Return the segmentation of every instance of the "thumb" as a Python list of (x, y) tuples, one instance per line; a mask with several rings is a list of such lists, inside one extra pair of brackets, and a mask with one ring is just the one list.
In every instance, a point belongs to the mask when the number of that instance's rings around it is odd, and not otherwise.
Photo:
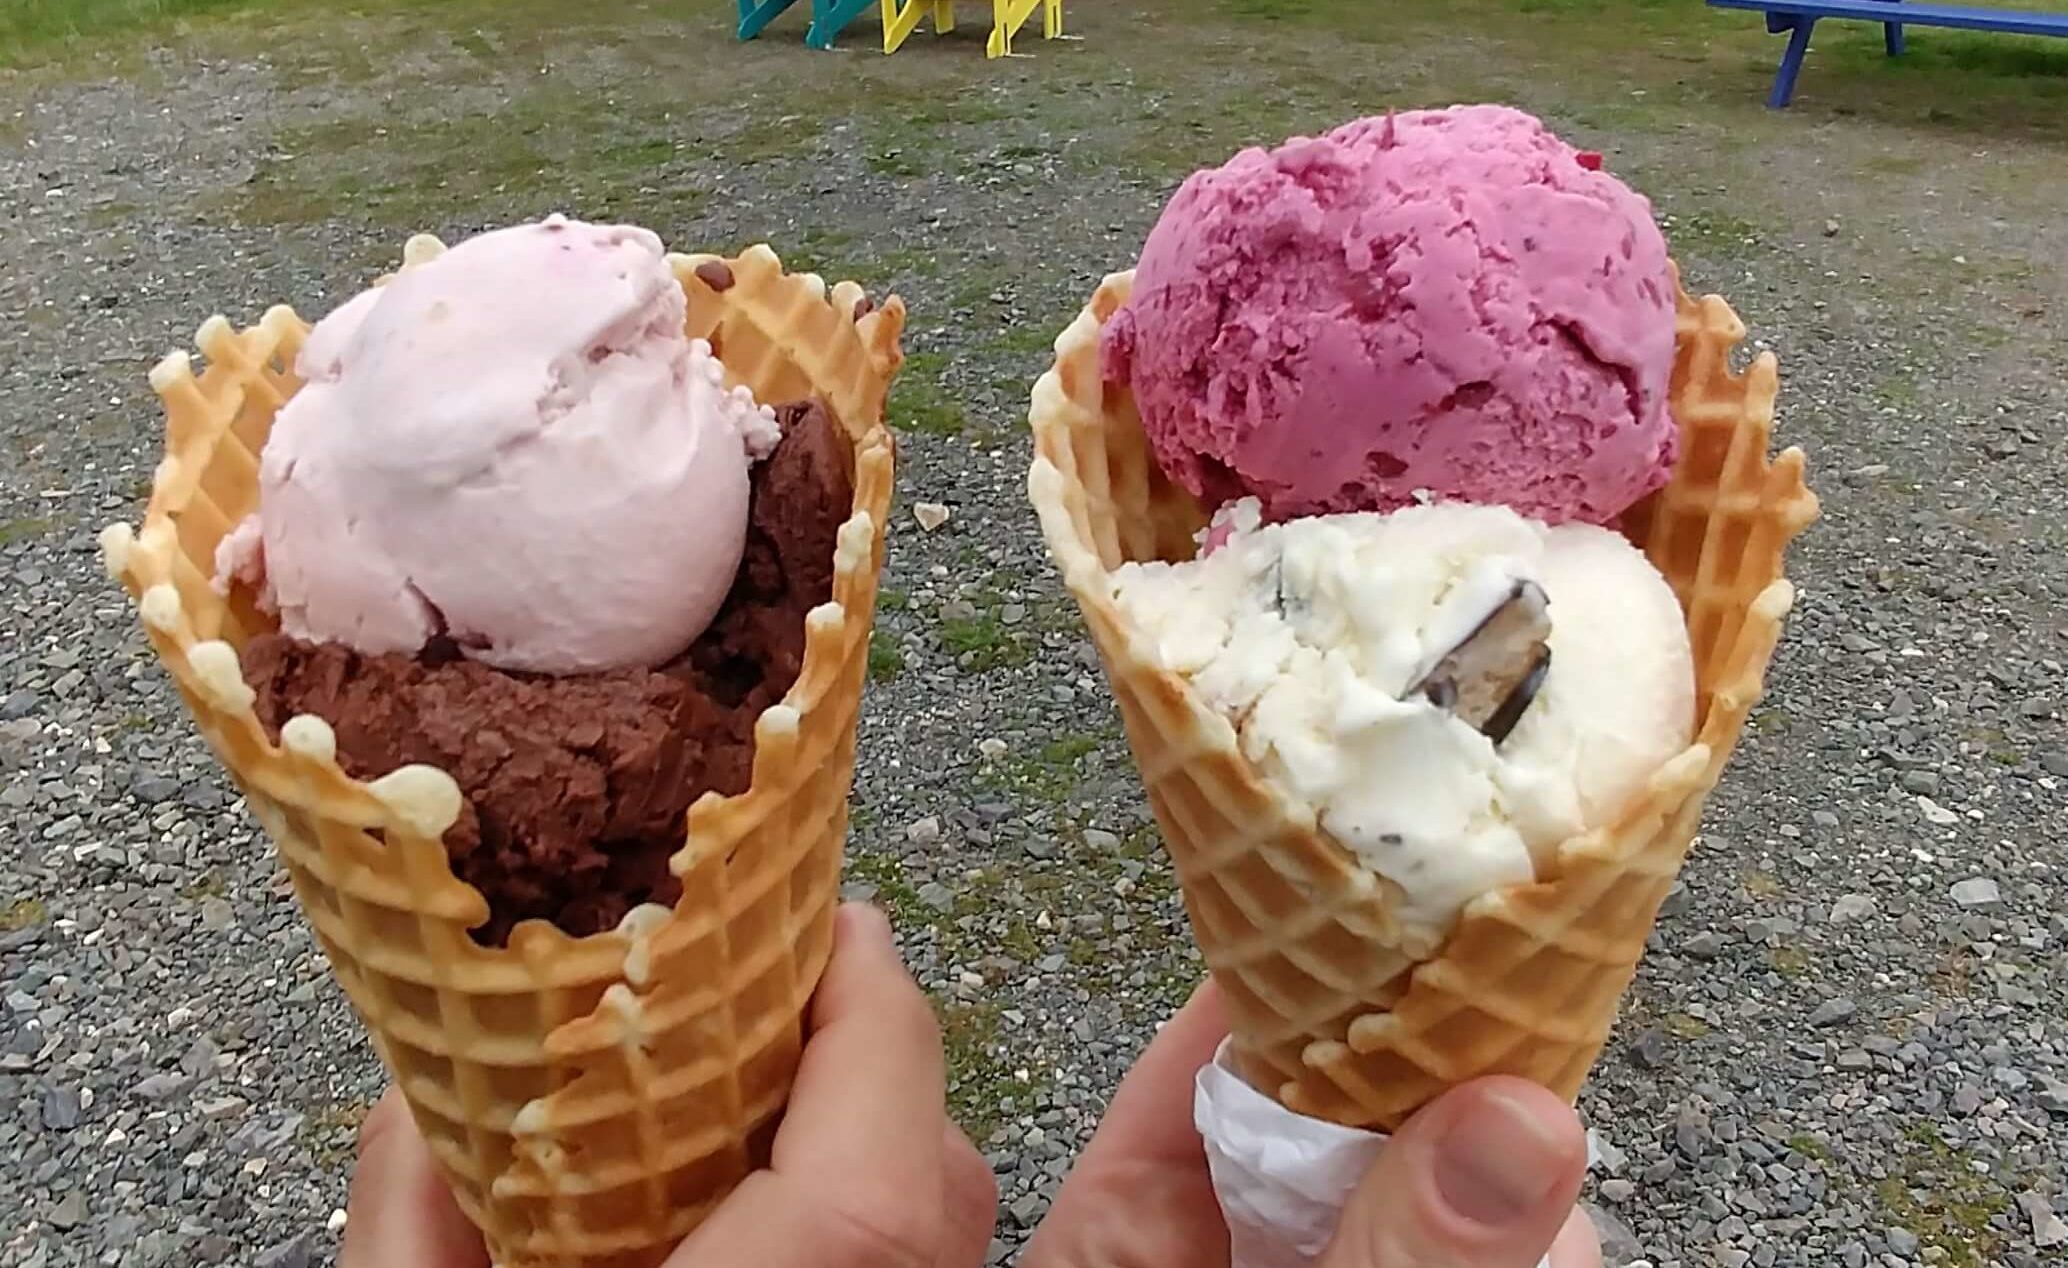
[(488, 1258), (481, 1236), (457, 1206), (399, 1092), (391, 1088), (368, 1116), (361, 1130), (359, 1161), (348, 1196), (346, 1233), (338, 1268), (487, 1268)]
[(1552, 1246), (1574, 1205), (1586, 1166), (1584, 1134), (1572, 1109), (1542, 1087), (1517, 1078), (1486, 1078), (1451, 1091), (1414, 1117), (1389, 1143), (1353, 1195), (1321, 1268), (1532, 1268)]

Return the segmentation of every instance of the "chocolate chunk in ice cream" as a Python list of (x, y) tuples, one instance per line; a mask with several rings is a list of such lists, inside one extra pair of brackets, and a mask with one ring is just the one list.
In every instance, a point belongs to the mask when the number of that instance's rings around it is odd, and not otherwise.
[(339, 763), (353, 777), (374, 778), (408, 762), (436, 764), (458, 781), (465, 804), (445, 839), (457, 875), (483, 892), (492, 913), (476, 940), (500, 946), (523, 919), (544, 919), (577, 936), (608, 929), (641, 902), (673, 903), (680, 891), (667, 861), (683, 845), (686, 808), (706, 791), (737, 795), (751, 782), (754, 721), (787, 693), (802, 667), (805, 613), (830, 597), (837, 532), (852, 509), (853, 448), (831, 413), (815, 402), (778, 407), (783, 440), (753, 475), (747, 540), (739, 571), (718, 616), (685, 654), (667, 666), (555, 678), (509, 673), (464, 658), (464, 647), (442, 637), (418, 654), (361, 655), (341, 645), (264, 634), (248, 643), (241, 657), (262, 723), (272, 732), (298, 713), (323, 717), (337, 733)]
[(1440, 708), (1451, 712), (1498, 744), (1507, 738), (1539, 691), (1550, 666), (1548, 599), (1543, 589), (1533, 581), (1521, 580), (1464, 639), (1446, 653), (1414, 689)]

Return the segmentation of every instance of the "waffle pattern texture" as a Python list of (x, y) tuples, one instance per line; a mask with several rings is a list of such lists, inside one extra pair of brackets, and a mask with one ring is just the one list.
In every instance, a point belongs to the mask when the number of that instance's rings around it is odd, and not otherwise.
[[(201, 373), (185, 352), (167, 357), (150, 378), (168, 416), (168, 440), (142, 527), (112, 526), (101, 537), (108, 570), (138, 601), (145, 630), (208, 741), (278, 848), (304, 912), (468, 1215), (483, 1229), (498, 1268), (652, 1268), (752, 1169), (762, 1164), (800, 1056), (805, 1009), (830, 953), (855, 754), (855, 732), (891, 495), (894, 449), (882, 412), (901, 359), (902, 302), (872, 308), (856, 285), (789, 273), (765, 246), (736, 257), (671, 256), (688, 299), (688, 333), (711, 341), (732, 378), (771, 403), (817, 395), (837, 414), (856, 447), (854, 511), (839, 533), (832, 599), (808, 614), (804, 668), (790, 693), (758, 719), (751, 788), (734, 798), (708, 794), (689, 810), (683, 848), (671, 863), (684, 885), (676, 907), (642, 906), (615, 930), (576, 940), (539, 921), (519, 926), (504, 949), (478, 947), (467, 932), (487, 918), (485, 899), (452, 874), (440, 838), (460, 810), (460, 792), (444, 771), (416, 765), (361, 783), (339, 770), (331, 728), (313, 716), (290, 720), (276, 744), (256, 720), (236, 650), (271, 623), (239, 590), (226, 599), (211, 588), (216, 543), (258, 503), (258, 458), (276, 413), (300, 386), (292, 367), (310, 327), (284, 306), (241, 332), (219, 316), (200, 327)], [(405, 252), (405, 269), (443, 250), (434, 238), (416, 237)]]
[(1783, 570), (1785, 546), (1818, 514), (1799, 449), (1768, 457), (1778, 373), (1771, 353), (1734, 373), (1729, 358), (1746, 330), (1723, 299), (1679, 297), (1672, 404), (1684, 441), (1670, 484), (1629, 513), (1623, 528), (1669, 580), (1688, 618), (1698, 684), (1696, 736), (1614, 823), (1562, 843), (1552, 874), (1475, 899), (1441, 946), (1413, 945), (1398, 924), (1399, 894), (1317, 826), (1314, 813), (1272, 788), (1239, 753), (1235, 728), (1158, 662), (1114, 603), (1110, 573), (1127, 561), (1191, 559), (1207, 514), (1153, 463), (1129, 391), (1100, 377), (1099, 333), (1129, 295), (1132, 273), (1110, 275), (1057, 343), (1055, 364), (1035, 386), (1030, 414), (1036, 449), (1028, 487), (1051, 552), (1101, 654), (1207, 965), (1229, 999), (1236, 1063), (1245, 1078), (1297, 1113), (1388, 1132), (1454, 1084), (1496, 1072), (1527, 1077), (1573, 1099), (1602, 1047), (1663, 900), (1691, 846), (1702, 810), (1758, 698), (1793, 592)]

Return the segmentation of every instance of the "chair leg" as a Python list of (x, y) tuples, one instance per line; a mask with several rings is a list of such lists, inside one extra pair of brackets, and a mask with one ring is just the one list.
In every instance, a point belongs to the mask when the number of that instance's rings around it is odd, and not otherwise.
[(1768, 101), (1770, 108), (1778, 109), (1785, 108), (1790, 104), (1815, 24), (1815, 18), (1797, 15), (1794, 19), (1788, 44)]
[(1058, 39), (1063, 33), (1063, 0), (1046, 0), (1044, 16), (1044, 39)]
[(737, 38), (741, 40), (753, 39), (764, 29), (773, 18), (789, 7), (793, 0), (741, 0), (739, 5), (740, 19), (736, 30)]
[(1011, 25), (1009, 0), (993, 0), (993, 28), (987, 42), (987, 60), (1010, 56), (1011, 44)]
[(951, 33), (955, 28), (954, 0), (934, 0), (933, 16), (936, 35)]
[(1890, 57), (1902, 56), (1906, 49), (1904, 27), (1901, 23), (1888, 23), (1884, 25), (1886, 54)]

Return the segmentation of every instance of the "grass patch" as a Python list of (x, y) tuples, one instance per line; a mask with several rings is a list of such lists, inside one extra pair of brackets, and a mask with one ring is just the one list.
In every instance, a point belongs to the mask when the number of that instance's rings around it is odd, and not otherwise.
[(538, 214), (559, 208), (590, 218), (643, 216), (662, 225), (693, 215), (705, 192), (689, 180), (677, 147), (695, 138), (683, 124), (680, 135), (659, 114), (614, 120), (612, 140), (598, 145), (596, 119), (608, 107), (596, 92), (556, 86), (519, 90), (495, 109), (414, 118), (367, 114), (336, 117), (280, 131), (272, 155), (261, 162), (245, 185), (218, 197), (216, 207), (251, 225), (278, 226), (323, 223), (345, 210), (374, 223), (409, 232), (451, 221)]
[(1767, 873), (1754, 869), (1748, 869), (1741, 878), (1742, 887), (1748, 895), (1758, 898), (1771, 898), (1781, 893), (1782, 887), (1778, 879)]
[(227, 891), (227, 883), (218, 871), (212, 869), (181, 890), (181, 897), (187, 901), (198, 902), (206, 899), (222, 897)]
[(1088, 770), (1089, 761), (1102, 745), (1115, 737), (1107, 732), (1057, 737), (1035, 751), (1023, 755), (1015, 753), (986, 768), (979, 776), (980, 782), (997, 790), (1046, 805), (1061, 805), (1078, 788)]
[(1674, 252), (1691, 251), (1709, 255), (1733, 257), (1743, 254), (1748, 247), (1756, 247), (1766, 235), (1761, 228), (1746, 218), (1721, 211), (1703, 210), (1680, 215), (1668, 214), (1661, 217), (1661, 229)]
[(35, 925), (40, 925), (48, 919), (47, 905), (39, 898), (27, 897), (15, 900), (0, 910), (0, 931), (13, 932)]
[(1772, 949), (1768, 957), (1770, 963), (1776, 972), (1789, 979), (1799, 978), (1807, 974), (1811, 964), (1810, 957), (1799, 948), (1783, 946)]
[(21, 517), (0, 523), (0, 549), (18, 542), (46, 535), (56, 527), (57, 521), (51, 517)]
[(993, 999), (965, 1000), (936, 1001), (948, 1069), (948, 1107), (951, 1118), (975, 1140), (983, 1141), (1014, 1115), (1032, 1109), (1046, 1083), (1032, 1068), (1017, 1065), (1010, 1045), (1003, 1036), (1003, 1007)]
[(1686, 1013), (1672, 1013), (1664, 1019), (1663, 1028), (1669, 1033), (1682, 1040), (1693, 1040), (1705, 1037), (1710, 1033), (1711, 1027), (1705, 1022)]
[(788, 272), (812, 272), (836, 281), (843, 275), (834, 259), (848, 252), (854, 241), (853, 234), (840, 230), (807, 227), (778, 251)]
[(902, 650), (893, 642), (879, 638), (872, 638), (868, 654), (868, 674), (871, 681), (879, 683), (887, 683), (895, 679), (907, 666)]
[(183, 19), (250, 7), (256, 0), (8, 0), (0, 9), (0, 66), (25, 61), (31, 53), (91, 37), (168, 26)]
[(1024, 665), (1031, 659), (1032, 652), (1026, 640), (1020, 637), (993, 612), (979, 612), (976, 616), (944, 619), (939, 625), (941, 641), (963, 667), (978, 673)]
[(877, 598), (877, 605), (880, 610), (892, 612), (905, 612), (911, 607), (911, 598), (904, 590), (886, 587), (879, 590)]
[(1926, 1248), (1936, 1248), (1953, 1268), (1976, 1268), (1995, 1263), (2006, 1246), (2003, 1236), (1991, 1226), (1991, 1220), (2007, 1210), (2011, 1201), (2005, 1187), (1989, 1175), (1977, 1173), (1969, 1156), (1947, 1144), (1932, 1124), (1920, 1123), (1904, 1133), (1909, 1147), (1897, 1161), (1898, 1173), (1876, 1182), (1872, 1192), (1892, 1222), (1912, 1232)]
[(356, 1152), (358, 1132), (371, 1109), (369, 1105), (345, 1102), (323, 1105), (306, 1114), (299, 1134), (313, 1159), (327, 1168), (340, 1168), (349, 1164)]
[(878, 855), (858, 854), (849, 857), (845, 873), (850, 879), (865, 882), (875, 890), (872, 901), (889, 915), (895, 925), (902, 928), (932, 927), (942, 914), (923, 901), (896, 859)]
[(914, 353), (907, 356), (904, 370), (894, 383), (888, 408), (889, 419), (893, 427), (935, 437), (958, 438), (970, 430), (970, 421), (961, 403), (952, 397), (940, 381), (948, 363), (945, 355), (938, 353)]
[(1828, 1146), (1819, 1138), (1805, 1134), (1797, 1134), (1787, 1139), (1786, 1143), (1791, 1150), (1807, 1158), (1820, 1162), (1829, 1162), (1833, 1155)]

